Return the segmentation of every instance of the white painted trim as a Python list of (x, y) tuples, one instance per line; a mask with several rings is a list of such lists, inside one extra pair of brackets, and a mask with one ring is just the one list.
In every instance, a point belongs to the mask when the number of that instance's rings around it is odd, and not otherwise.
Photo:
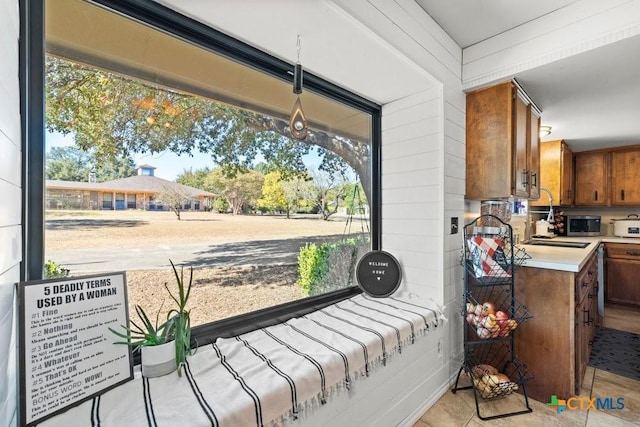
[(521, 72), (553, 62), (640, 34), (640, 1), (619, 0), (603, 2), (598, 0), (583, 0), (544, 16), (463, 50), (463, 62), (462, 85), (464, 90), (473, 89), (511, 78)]

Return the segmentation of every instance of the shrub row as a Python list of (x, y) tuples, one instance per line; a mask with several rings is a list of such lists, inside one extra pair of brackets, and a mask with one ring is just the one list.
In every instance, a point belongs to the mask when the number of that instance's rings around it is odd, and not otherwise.
[(299, 285), (307, 296), (316, 295), (344, 288), (353, 284), (353, 274), (357, 260), (368, 251), (370, 245), (368, 239), (355, 238), (333, 243), (324, 243), (319, 245), (312, 243), (307, 244), (300, 250), (298, 261)]

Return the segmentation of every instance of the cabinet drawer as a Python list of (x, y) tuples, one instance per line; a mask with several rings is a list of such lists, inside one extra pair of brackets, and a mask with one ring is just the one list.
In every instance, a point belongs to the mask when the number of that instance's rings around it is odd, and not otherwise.
[(589, 292), (593, 293), (597, 282), (597, 259), (595, 254), (576, 275), (575, 280), (575, 297), (577, 303), (581, 302)]
[(621, 258), (640, 261), (640, 245), (636, 244), (614, 243), (606, 243), (605, 246), (606, 254), (608, 258)]

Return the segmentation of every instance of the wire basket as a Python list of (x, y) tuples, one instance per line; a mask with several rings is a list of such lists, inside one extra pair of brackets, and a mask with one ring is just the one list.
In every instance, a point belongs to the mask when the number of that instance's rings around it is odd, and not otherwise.
[(514, 299), (509, 289), (489, 288), (477, 288), (474, 292), (468, 291), (465, 297), (465, 306), (463, 307), (462, 314), (469, 326), (473, 331), (472, 335), (481, 340), (502, 338), (506, 338), (524, 322), (532, 317), (526, 307)]
[(493, 399), (506, 396), (517, 390), (532, 378), (525, 365), (512, 357), (509, 344), (504, 342), (495, 342), (473, 347), (467, 352), (466, 368), (471, 378), (473, 386), (483, 399)]

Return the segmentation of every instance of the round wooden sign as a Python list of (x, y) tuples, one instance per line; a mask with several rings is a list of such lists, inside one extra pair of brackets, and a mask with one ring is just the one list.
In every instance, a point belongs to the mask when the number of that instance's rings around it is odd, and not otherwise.
[(396, 258), (387, 252), (378, 250), (366, 253), (359, 261), (356, 268), (356, 278), (361, 289), (367, 294), (374, 297), (386, 297), (394, 293), (398, 288), (401, 282), (402, 274), (400, 266)]

